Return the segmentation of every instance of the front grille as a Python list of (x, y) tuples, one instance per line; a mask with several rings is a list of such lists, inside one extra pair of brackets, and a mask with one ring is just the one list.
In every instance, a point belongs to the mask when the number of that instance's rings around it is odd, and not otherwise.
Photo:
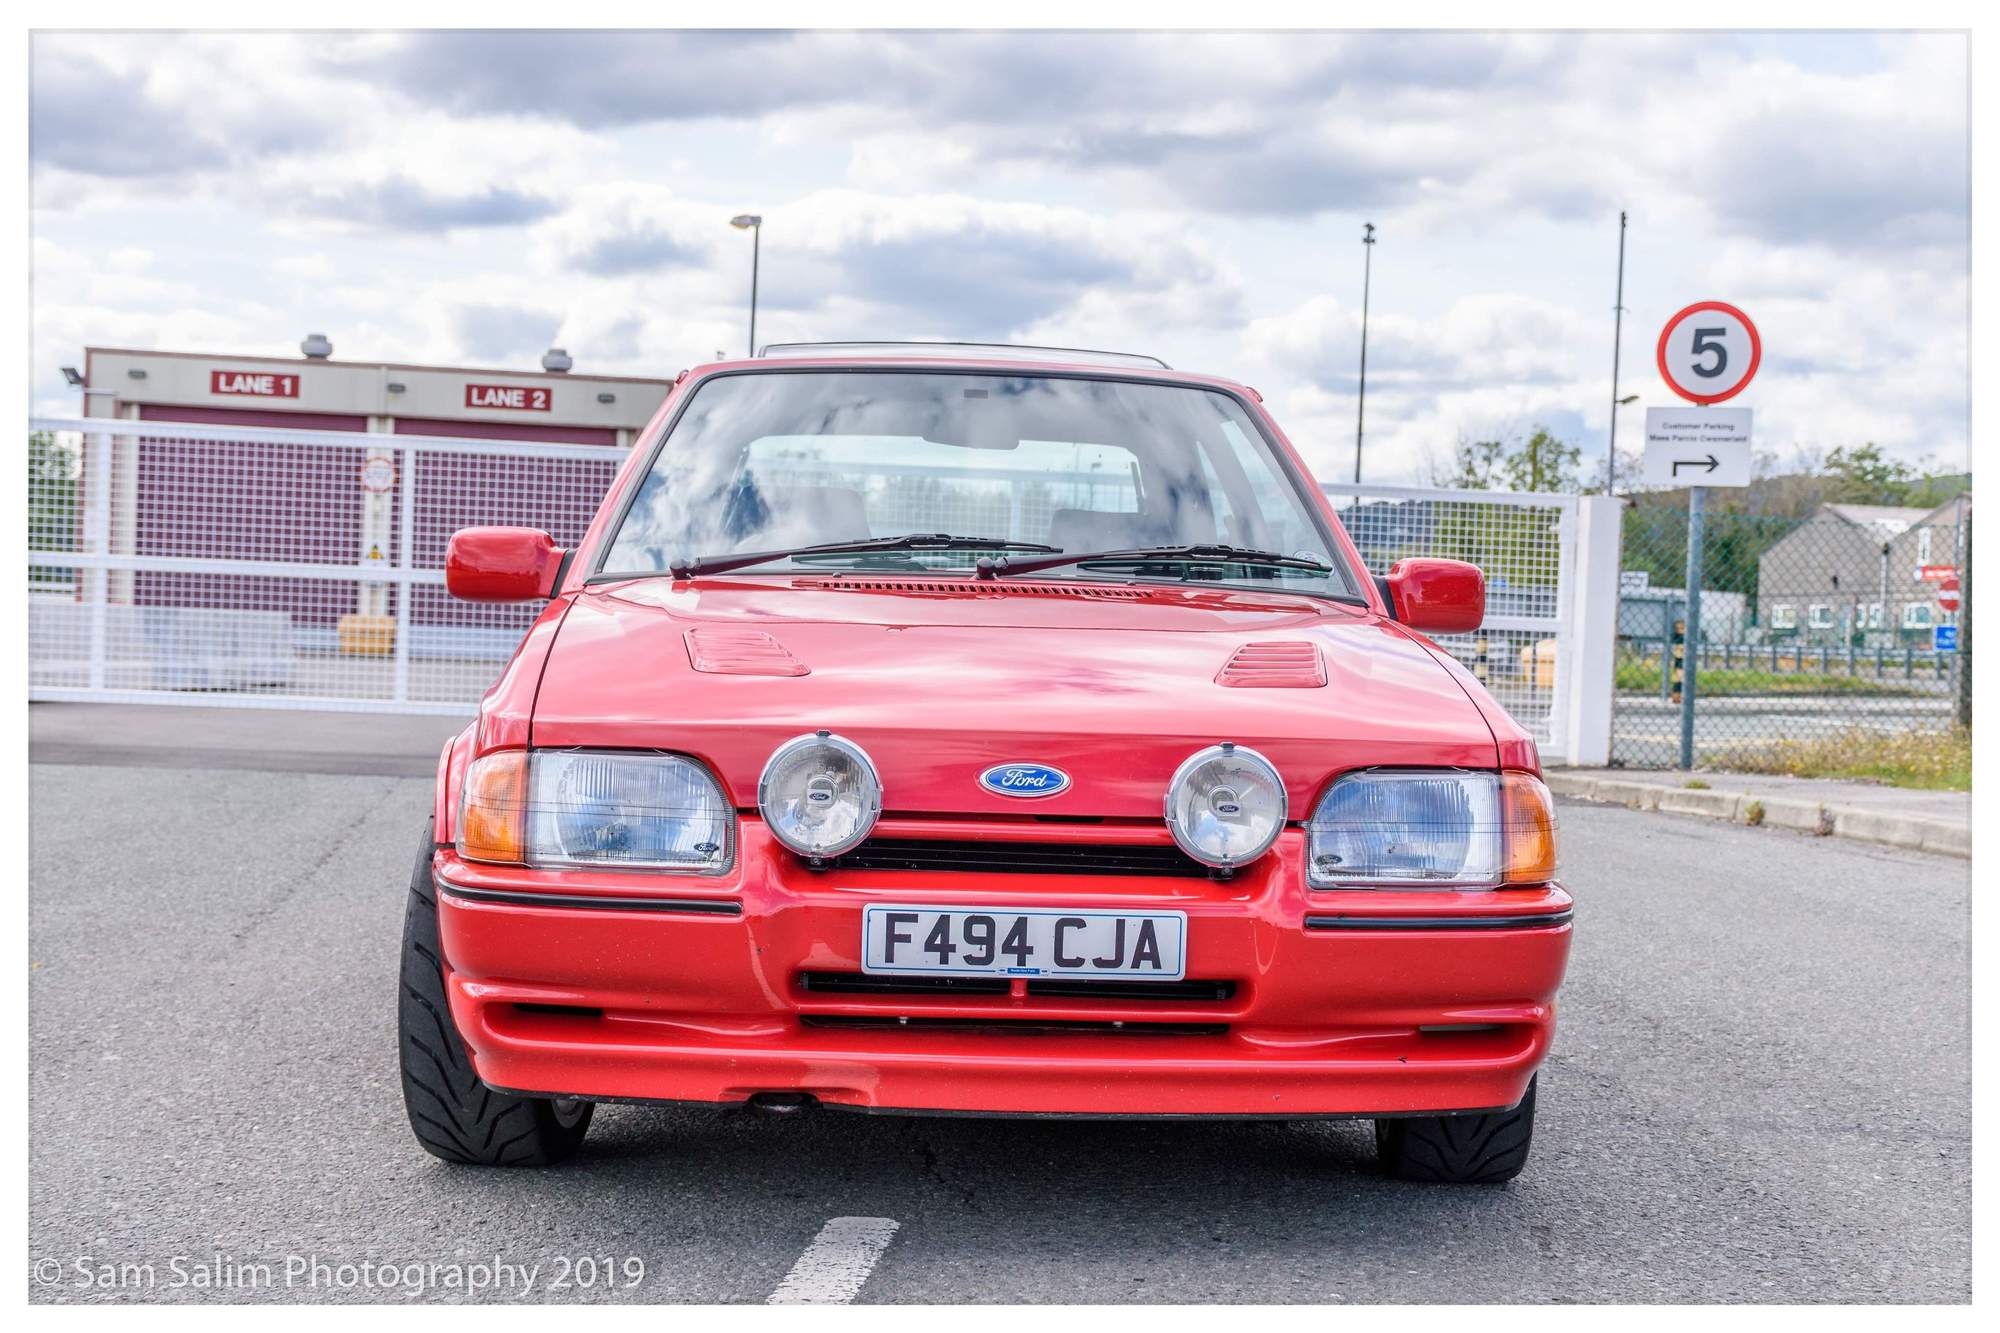
[(944, 873), (1047, 874), (1206, 878), (1211, 870), (1172, 845), (1076, 844), (970, 840), (937, 840), (874, 837), (827, 863), (831, 869)]
[(910, 1030), (941, 1031), (1000, 1036), (1068, 1035), (1085, 1034), (1140, 1036), (1210, 1036), (1226, 1034), (1229, 1026), (1219, 1023), (1022, 1019), (809, 1015), (800, 1020), (805, 1027), (859, 1030)]
[(812, 971), (799, 973), (799, 986), (809, 992), (825, 994), (1008, 994), (1010, 982), (1004, 977), (969, 976), (911, 977), (852, 973)]
[(1030, 996), (1155, 1001), (1223, 1001), (1234, 997), (1236, 987), (1233, 981), (1187, 980), (1183, 981), (1091, 980), (1054, 978), (1028, 981), (1027, 991)]
[[(814, 994), (867, 995), (1007, 995), (1011, 983), (1007, 977), (971, 976), (902, 976), (808, 970), (797, 975), (800, 989)], [(1226, 980), (1149, 981), (1138, 980), (1028, 979), (1025, 990), (1030, 997), (1099, 999), (1149, 1002), (1214, 1002), (1233, 998), (1237, 984)]]

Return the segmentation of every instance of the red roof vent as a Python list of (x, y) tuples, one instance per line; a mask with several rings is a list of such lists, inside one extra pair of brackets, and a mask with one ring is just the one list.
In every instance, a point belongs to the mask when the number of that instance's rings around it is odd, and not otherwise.
[(1238, 688), (1315, 688), (1327, 685), (1325, 664), (1317, 645), (1307, 641), (1279, 641), (1244, 644), (1232, 655), (1214, 679), (1223, 686)]
[(768, 633), (760, 631), (713, 628), (699, 628), (686, 631), (684, 639), (693, 670), (708, 673), (789, 677), (809, 674), (809, 669)]

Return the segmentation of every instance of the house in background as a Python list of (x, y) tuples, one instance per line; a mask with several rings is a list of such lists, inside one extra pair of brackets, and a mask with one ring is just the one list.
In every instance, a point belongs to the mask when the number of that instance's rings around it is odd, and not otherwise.
[(1969, 521), (1970, 497), (1967, 493), (1932, 509), (1842, 504), (1824, 504), (1790, 533), (1767, 549), (1759, 559), (1758, 607), (1765, 638), (1810, 644), (1892, 646), (1928, 644), (1933, 626), (1957, 619), (1936, 606), (1938, 583), (1920, 578), (1922, 566), (1958, 565), (1964, 522)]
[(1884, 613), (1895, 615), (1894, 629), (1907, 638), (1928, 639), (1934, 624), (1957, 624), (1957, 612), (1944, 612), (1936, 603), (1939, 583), (1921, 578), (1924, 567), (1946, 566), (1962, 571), (1961, 548), (1971, 521), (1971, 495), (1968, 491), (1936, 507), (1891, 540), (1889, 558), (1891, 599)]

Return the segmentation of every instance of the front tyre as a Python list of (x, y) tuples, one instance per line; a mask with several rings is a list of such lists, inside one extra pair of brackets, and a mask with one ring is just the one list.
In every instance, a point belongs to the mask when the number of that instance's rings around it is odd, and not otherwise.
[(488, 1089), (477, 1077), (464, 1044), (453, 1025), (444, 988), (431, 864), (434, 845), (428, 823), (410, 886), (403, 939), (398, 1014), (401, 1081), (408, 1118), (418, 1141), (430, 1154), (452, 1163), (491, 1166), (546, 1166), (575, 1154), (585, 1137), (594, 1107), (586, 1101), (515, 1096)]
[(1530, 1151), (1536, 1100), (1537, 1077), (1530, 1082), (1520, 1103), (1512, 1109), (1491, 1114), (1377, 1119), (1375, 1125), (1378, 1158), (1386, 1173), (1403, 1180), (1451, 1183), (1500, 1183), (1513, 1179), (1524, 1168)]

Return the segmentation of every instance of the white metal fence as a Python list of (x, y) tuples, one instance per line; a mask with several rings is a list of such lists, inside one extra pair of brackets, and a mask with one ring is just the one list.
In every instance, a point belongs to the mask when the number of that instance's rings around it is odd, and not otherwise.
[[(468, 712), (517, 643), (537, 608), (454, 603), (442, 589), (445, 543), (459, 526), (514, 523), (548, 529), (563, 546), (578, 541), (625, 453), (609, 447), (104, 419), (31, 420), (29, 569), (31, 697), (427, 712)], [(1490, 613), (1482, 631), (1443, 640), (1554, 758), (1577, 754), (1583, 666), (1575, 647), (1584, 581), (1578, 578), (1579, 501), (1569, 497), (1372, 486), (1326, 487), (1374, 573), (1411, 554), (1468, 559), (1488, 572)], [(1044, 533), (1057, 507), (1115, 510), (1135, 501), (1129, 478), (991, 467), (971, 473), (899, 466), (801, 463), (796, 471), (861, 492), (876, 531), (960, 513), (953, 530), (1022, 536)]]
[(598, 446), (96, 419), (31, 419), (29, 596), (30, 697), (454, 713), (469, 711), (532, 621), (536, 607), (458, 603), (443, 591), (443, 557), (450, 532), (473, 523), (520, 523), (549, 529), (563, 544), (578, 541), (625, 453)]
[[(1617, 505), (1574, 496), (1329, 483), (1323, 487), (1372, 573), (1384, 576), (1400, 558), (1427, 556), (1464, 560), (1480, 567), (1487, 577), (1487, 614), (1480, 631), (1438, 639), (1535, 738), (1545, 758), (1598, 763), (1599, 713), (1608, 715), (1608, 663), (1598, 672), (1583, 649), (1583, 618), (1604, 616), (1605, 597), (1590, 595), (1600, 579), (1580, 560), (1586, 515), (1599, 541), (1607, 523), (1616, 534)], [(1615, 536), (1609, 564), (1615, 593)]]

